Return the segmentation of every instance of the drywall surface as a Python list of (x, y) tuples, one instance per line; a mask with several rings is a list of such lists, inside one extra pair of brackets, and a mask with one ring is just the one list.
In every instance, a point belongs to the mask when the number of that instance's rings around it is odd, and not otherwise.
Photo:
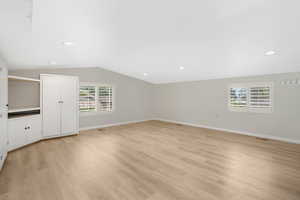
[(35, 107), (40, 107), (40, 88), (39, 83), (36, 82), (22, 81), (9, 80), (8, 83), (8, 94), (9, 110), (12, 109), (17, 109)]
[[(85, 113), (80, 115), (80, 128), (82, 129), (104, 126), (108, 124), (118, 124), (133, 121), (147, 120), (153, 118), (152, 112), (154, 111), (153, 104), (153, 85), (149, 83), (133, 78), (113, 72), (98, 68), (63, 68), (65, 69), (21, 70), (9, 71), (10, 75), (24, 76), (30, 78), (39, 78), (39, 74), (57, 74), (78, 76), (81, 82), (88, 82), (112, 85), (114, 88), (114, 111), (111, 113), (94, 113), (89, 115)], [(25, 95), (24, 98), (28, 98)], [(19, 104), (16, 101), (15, 104)]]
[[(252, 77), (200, 81), (163, 84), (155, 85), (155, 117), (160, 119), (185, 123), (200, 126), (231, 130), (237, 132), (278, 139), (300, 143), (300, 85), (289, 84), (285, 85), (281, 84), (282, 81), (300, 79), (300, 73), (288, 73), (286, 74), (272, 75)], [(233, 112), (228, 109), (228, 89), (229, 85), (234, 83), (269, 82), (274, 82), (274, 109), (272, 113), (263, 113)]]

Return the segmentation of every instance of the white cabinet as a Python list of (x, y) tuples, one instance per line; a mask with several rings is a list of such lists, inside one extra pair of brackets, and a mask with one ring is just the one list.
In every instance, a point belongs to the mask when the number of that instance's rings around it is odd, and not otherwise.
[(0, 66), (0, 111), (7, 111), (8, 109), (7, 105), (8, 103), (8, 93), (7, 89), (8, 87), (7, 70), (6, 68)]
[(39, 115), (31, 115), (33, 116), (28, 116), (17, 118), (13, 118), (8, 120), (8, 132), (9, 150), (13, 150), (26, 145), (40, 140), (41, 138), (41, 116)]
[(6, 156), (7, 150), (7, 105), (7, 96), (8, 98), (7, 91), (7, 70), (4, 66), (0, 66), (0, 171), (1, 169), (3, 164)]
[(58, 75), (43, 74), (40, 76), (41, 80), (42, 107), (43, 125), (43, 135), (45, 138), (62, 136), (65, 135), (77, 134), (79, 131), (79, 109), (78, 105), (79, 91), (79, 82), (78, 77)]

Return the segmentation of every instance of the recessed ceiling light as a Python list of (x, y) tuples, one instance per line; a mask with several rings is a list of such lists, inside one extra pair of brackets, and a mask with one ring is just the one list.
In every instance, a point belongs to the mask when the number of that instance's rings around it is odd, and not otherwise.
[(71, 46), (75, 43), (69, 41), (65, 41), (61, 43), (65, 46)]
[(143, 73), (144, 76), (148, 76), (148, 73)]
[(266, 57), (267, 56), (270, 56), (276, 54), (276, 52), (274, 51), (269, 51), (265, 52)]
[(180, 70), (184, 70), (185, 68), (182, 66), (179, 67)]
[(55, 65), (58, 64), (54, 61), (49, 61), (49, 64), (51, 65)]

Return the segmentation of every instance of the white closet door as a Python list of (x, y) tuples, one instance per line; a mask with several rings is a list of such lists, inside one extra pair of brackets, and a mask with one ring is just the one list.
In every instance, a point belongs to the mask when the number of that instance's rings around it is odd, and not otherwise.
[(8, 93), (7, 89), (8, 85), (7, 78), (7, 69), (3, 67), (0, 66), (0, 111), (7, 111)]
[(0, 156), (3, 156), (4, 153), (7, 152), (7, 112), (5, 111), (1, 111), (0, 109)]
[(61, 78), (56, 76), (48, 75), (41, 75), (42, 85), (42, 112), (43, 120), (43, 136), (46, 137), (57, 136), (61, 134), (61, 123), (60, 119), (61, 115), (60, 105), (59, 100), (60, 102), (60, 87), (62, 87)]
[(79, 82), (77, 77), (62, 76), (61, 81), (61, 85), (60, 89), (61, 93), (61, 102), (62, 100), (61, 109), (61, 131), (63, 135), (78, 133), (77, 127), (78, 121), (78, 109), (79, 109), (78, 105), (79, 91), (78, 93)]
[(3, 67), (0, 66), (0, 156), (2, 159), (1, 161), (0, 159), (0, 164), (3, 163), (3, 155), (6, 153), (7, 149), (7, 100), (8, 96), (7, 91), (7, 69)]

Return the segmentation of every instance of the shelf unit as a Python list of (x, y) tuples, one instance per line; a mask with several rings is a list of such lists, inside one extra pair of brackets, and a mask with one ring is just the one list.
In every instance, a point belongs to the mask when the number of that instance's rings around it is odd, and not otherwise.
[[(10, 104), (15, 104), (12, 102), (8, 102), (8, 104), (12, 106), (12, 108), (9, 108), (8, 113), (8, 117), (9, 119), (14, 118), (26, 117), (28, 116), (41, 114), (40, 113), (41, 108), (39, 106), (41, 105), (31, 106), (31, 103), (23, 105), (12, 105)], [(20, 89), (20, 88), (18, 87), (24, 87), (24, 85), (27, 85), (36, 84), (40, 85), (40, 80), (38, 79), (24, 77), (20, 76), (8, 75), (8, 81), (12, 81), (17, 82), (19, 86), (17, 86), (18, 89), (14, 88), (16, 87), (10, 89), (10, 86), (8, 92), (10, 92), (13, 94), (17, 94)], [(19, 99), (17, 98), (12, 98), (15, 99)]]

